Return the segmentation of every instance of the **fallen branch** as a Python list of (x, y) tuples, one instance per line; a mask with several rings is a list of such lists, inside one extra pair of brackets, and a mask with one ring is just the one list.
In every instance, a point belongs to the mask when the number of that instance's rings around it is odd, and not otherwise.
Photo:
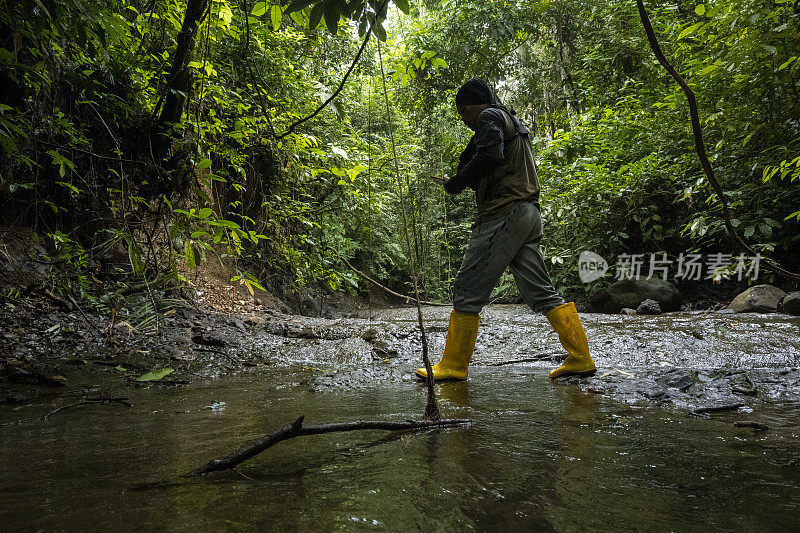
[(757, 430), (761, 431), (769, 429), (769, 426), (755, 421), (747, 420), (742, 420), (734, 422), (734, 427), (748, 427)]
[(132, 407), (132, 404), (128, 402), (128, 398), (88, 398), (83, 401), (58, 408), (50, 412), (44, 416), (44, 420), (46, 420), (51, 416), (59, 412), (79, 406), (83, 405), (87, 405), (109, 403), (114, 403), (112, 402), (120, 403), (128, 407)]
[(508, 365), (524, 363), (545, 361), (549, 361), (559, 354), (553, 351), (552, 353), (545, 353), (541, 354), (537, 357), (525, 358), (513, 360), (489, 363), (484, 366), (504, 366)]
[(209, 462), (193, 471), (186, 474), (186, 477), (192, 477), (230, 469), (282, 441), (302, 436), (336, 432), (363, 430), (377, 430), (396, 431), (459, 426), (471, 424), (471, 420), (465, 419), (448, 419), (433, 421), (419, 421), (409, 420), (402, 422), (372, 421), (362, 421), (302, 427), (304, 416), (301, 416), (293, 423), (275, 432), (261, 437), (249, 445), (245, 446), (226, 456)]
[(735, 403), (733, 404), (727, 404), (714, 406), (710, 406), (700, 407), (692, 411), (691, 414), (696, 415), (704, 415), (708, 413), (735, 410), (745, 406), (745, 403)]

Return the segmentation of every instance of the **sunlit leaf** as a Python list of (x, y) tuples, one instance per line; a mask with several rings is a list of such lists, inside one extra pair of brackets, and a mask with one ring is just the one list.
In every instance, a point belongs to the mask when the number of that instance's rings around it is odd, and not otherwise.
[(254, 5), (252, 12), (250, 13), (255, 16), (261, 16), (265, 14), (267, 10), (267, 6), (268, 6), (267, 2), (259, 2)]
[(195, 253), (190, 241), (188, 239), (185, 243), (185, 257), (187, 268), (191, 269), (195, 268), (196, 264), (196, 260)]
[(160, 380), (174, 372), (174, 369), (170, 368), (162, 368), (144, 374), (136, 378), (135, 380), (141, 382), (159, 381)]
[(678, 35), (677, 40), (681, 40), (685, 37), (690, 36), (700, 27), (706, 23), (702, 22), (698, 22), (686, 28)]
[(276, 5), (273, 5), (270, 10), (271, 15), (271, 19), (273, 31), (277, 31), (280, 27), (282, 18), (282, 12), (280, 6)]

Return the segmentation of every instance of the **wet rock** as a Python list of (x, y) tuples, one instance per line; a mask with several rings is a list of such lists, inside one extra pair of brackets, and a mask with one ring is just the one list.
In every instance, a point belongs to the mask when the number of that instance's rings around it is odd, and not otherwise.
[(779, 309), (783, 312), (791, 315), (800, 316), (800, 291), (796, 291), (790, 293), (783, 297), (780, 303)]
[(191, 337), (192, 342), (203, 345), (207, 346), (216, 347), (224, 347), (228, 344), (225, 340), (215, 337), (205, 335), (201, 333), (200, 334), (196, 334)]
[(776, 312), (779, 303), (786, 293), (780, 289), (771, 285), (764, 284), (751, 287), (741, 293), (727, 306), (735, 312)]
[(398, 357), (398, 350), (391, 347), (389, 343), (384, 340), (377, 340), (372, 343), (374, 352), (377, 357), (381, 359), (392, 358)]
[(670, 371), (656, 379), (656, 382), (667, 388), (671, 388), (685, 391), (695, 383), (695, 380), (691, 372), (688, 371), (675, 369)]
[(378, 330), (374, 328), (369, 328), (362, 333), (361, 336), (362, 339), (368, 342), (372, 342), (373, 341), (377, 338), (378, 334)]
[(749, 420), (741, 420), (733, 423), (734, 427), (740, 428), (744, 427), (745, 428), (752, 428), (758, 430), (765, 430), (769, 429), (769, 426), (755, 421)]
[(51, 387), (59, 387), (66, 386), (68, 382), (67, 378), (65, 376), (58, 374), (54, 374), (56, 375), (45, 376), (43, 383), (44, 384)]
[(663, 387), (655, 386), (643, 392), (644, 396), (650, 399), (657, 399), (663, 397), (667, 391)]
[(244, 333), (247, 333), (247, 329), (243, 321), (239, 319), (233, 319), (232, 324), (235, 327), (240, 331)]
[(9, 392), (4, 395), (0, 395), (0, 404), (17, 405), (21, 404), (29, 400), (28, 398), (21, 394), (13, 392)]
[(315, 339), (320, 337), (314, 330), (313, 326), (304, 324), (302, 325), (290, 325), (287, 332), (287, 337), (293, 338), (310, 339)]
[(635, 316), (638, 312), (634, 309), (630, 308), (624, 308), (622, 309), (621, 309), (620, 313), (623, 314), (630, 316)]
[(591, 302), (594, 309), (600, 312), (611, 313), (618, 313), (624, 308), (636, 308), (644, 301), (649, 299), (657, 301), (663, 312), (677, 311), (681, 305), (681, 295), (675, 286), (668, 281), (657, 279), (640, 279), (638, 280), (624, 280), (618, 281), (607, 287), (596, 292), (591, 298)]
[(288, 326), (286, 323), (278, 321), (270, 321), (265, 324), (264, 329), (266, 333), (278, 336), (288, 336)]
[(252, 326), (259, 327), (263, 326), (266, 322), (264, 318), (256, 316), (249, 316), (244, 319), (245, 324)]
[(658, 302), (652, 299), (646, 299), (637, 307), (636, 312), (637, 315), (657, 315), (661, 314), (661, 308)]

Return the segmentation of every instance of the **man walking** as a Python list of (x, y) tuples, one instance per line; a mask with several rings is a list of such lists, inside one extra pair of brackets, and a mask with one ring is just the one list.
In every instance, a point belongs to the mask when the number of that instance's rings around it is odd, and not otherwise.
[[(542, 237), (542, 226), (538, 200), (540, 188), (527, 127), (495, 99), (489, 86), (481, 80), (473, 79), (462, 85), (456, 95), (456, 108), (463, 122), (475, 133), (460, 157), (458, 172), (453, 178), (441, 180), (447, 193), (458, 194), (468, 186), (476, 192), (477, 215), (472, 234), (454, 284), (454, 299), (445, 348), (441, 361), (432, 367), (435, 380), (465, 380), (477, 337), (480, 310), (489, 303), (491, 293), (506, 268), (510, 268), (524, 301), (535, 311), (542, 311), (559, 336), (560, 341), (568, 354), (563, 364), (549, 373), (551, 378), (572, 375), (586, 376), (594, 374), (596, 367), (590, 355), (586, 336), (573, 302), (567, 303), (554, 288), (545, 267), (539, 244)], [(419, 368), (415, 373), (421, 378), (428, 377), (425, 368)]]

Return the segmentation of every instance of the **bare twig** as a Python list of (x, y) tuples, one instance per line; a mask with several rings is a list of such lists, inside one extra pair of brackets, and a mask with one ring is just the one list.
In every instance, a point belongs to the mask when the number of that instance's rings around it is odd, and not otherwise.
[[(426, 382), (427, 390), (427, 402), (424, 414), (424, 420), (440, 420), (440, 412), (434, 389), (434, 375), (428, 355), (428, 343), (423, 318), (419, 293), (419, 278), (417, 264), (411, 243), (400, 175), (396, 144), (394, 134), (394, 126), (389, 103), (387, 86), (380, 44), (378, 40), (377, 48), (383, 85), (383, 91), (387, 114), (393, 156), (405, 238), (414, 286), (414, 290), (418, 322), (421, 331), (422, 349), (422, 357), (427, 376)], [(417, 242), (415, 232), (415, 243)]]
[(79, 152), (96, 158), (121, 162), (132, 163), (145, 166), (150, 166), (149, 162), (142, 160), (135, 160), (122, 158), (118, 156), (116, 157), (105, 156), (86, 150), (71, 146), (60, 145), (39, 139), (36, 139), (36, 142), (56, 148), (71, 151)]
[(90, 321), (88, 317), (79, 305), (75, 299), (72, 295), (68, 295), (68, 298), (75, 308), (77, 308), (85, 322), (93, 329), (96, 333), (101, 334), (101, 332), (97, 325)]
[(295, 422), (275, 432), (263, 436), (252, 443), (239, 449), (227, 456), (213, 460), (191, 472), (187, 473), (185, 477), (192, 477), (230, 469), (271, 447), (279, 442), (301, 436), (313, 435), (325, 433), (364, 430), (378, 430), (395, 431), (450, 427), (468, 425), (473, 421), (466, 419), (449, 419), (433, 421), (419, 421), (409, 420), (402, 422), (374, 421), (362, 421), (302, 427), (304, 417), (300, 416)]
[[(381, 284), (349, 263), (346, 259), (333, 250), (339, 259), (349, 268), (386, 292), (392, 295), (402, 299), (407, 303), (416, 301), (414, 298), (394, 291)], [(452, 304), (438, 302), (424, 301), (419, 302), (424, 305), (439, 306), (449, 306)]]

